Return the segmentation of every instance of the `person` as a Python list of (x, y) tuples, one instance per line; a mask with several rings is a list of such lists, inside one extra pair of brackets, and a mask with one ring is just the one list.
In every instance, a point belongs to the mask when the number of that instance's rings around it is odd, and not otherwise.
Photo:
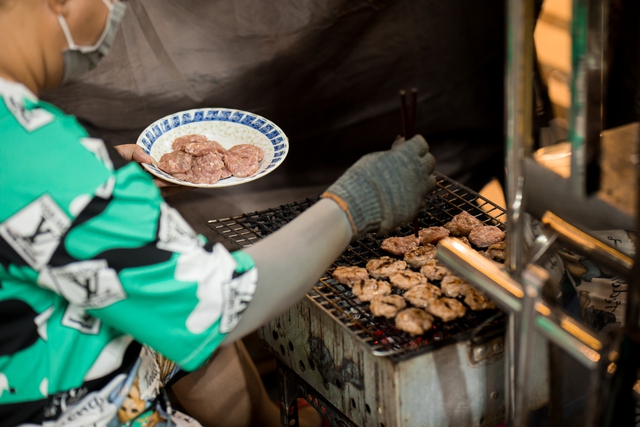
[[(287, 226), (245, 250), (230, 253), (221, 244), (213, 245), (195, 233), (183, 218), (163, 200), (151, 177), (133, 160), (145, 161), (144, 155), (129, 145), (115, 150), (101, 140), (90, 137), (74, 118), (38, 98), (38, 94), (93, 68), (107, 53), (126, 3), (115, 0), (0, 0), (0, 35), (4, 48), (0, 54), (0, 375), (0, 425), (94, 426), (149, 425), (197, 425), (197, 421), (172, 407), (168, 386), (187, 412), (206, 425), (238, 425), (233, 416), (243, 417), (255, 425), (271, 425), (256, 413), (243, 413), (243, 402), (251, 398), (233, 385), (239, 378), (226, 374), (241, 371), (230, 365), (248, 363), (236, 342), (299, 300), (350, 242), (369, 232), (385, 233), (414, 218), (426, 193), (435, 187), (435, 161), (421, 135), (361, 158), (328, 188), (321, 199)], [(209, 395), (212, 377), (218, 381), (218, 393)], [(208, 406), (221, 407), (216, 413)]]

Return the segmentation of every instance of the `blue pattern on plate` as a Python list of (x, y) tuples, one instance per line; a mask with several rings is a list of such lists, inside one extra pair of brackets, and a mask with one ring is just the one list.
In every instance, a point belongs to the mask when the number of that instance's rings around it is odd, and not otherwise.
[(275, 130), (269, 134), (266, 134), (267, 138), (272, 139), (280, 135), (280, 132), (276, 130)]
[(206, 115), (205, 120), (209, 121), (213, 121), (217, 119), (218, 110), (208, 110)]
[(172, 117), (172, 127), (174, 128), (180, 126), (180, 119), (178, 115), (176, 115)]
[(257, 119), (259, 120), (255, 120), (251, 125), (252, 127), (256, 129), (260, 129), (265, 123), (265, 121), (261, 119)]
[(164, 120), (162, 123), (162, 127), (164, 131), (165, 132), (166, 132), (172, 129), (172, 127), (168, 120)]
[(259, 130), (260, 132), (266, 135), (273, 130), (273, 126), (269, 124), (268, 124), (260, 129)]
[(181, 123), (182, 125), (190, 123), (193, 121), (190, 113), (185, 113), (182, 115), (182, 119)]
[(194, 113), (194, 117), (193, 121), (196, 122), (204, 121), (203, 120), (204, 116), (204, 112), (202, 111), (197, 111)]
[(147, 131), (145, 135), (152, 143), (155, 142), (156, 138), (154, 134), (153, 136), (153, 133), (149, 131)]
[(239, 122), (246, 125), (248, 125), (256, 119), (255, 117), (248, 114), (247, 113), (241, 121)]

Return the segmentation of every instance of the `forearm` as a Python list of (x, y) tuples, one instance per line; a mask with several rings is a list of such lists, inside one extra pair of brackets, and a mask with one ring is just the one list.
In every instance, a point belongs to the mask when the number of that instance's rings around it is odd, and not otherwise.
[(281, 230), (245, 250), (254, 260), (258, 273), (258, 279), (256, 291), (251, 302), (245, 311), (238, 325), (229, 333), (224, 342), (229, 343), (243, 337), (299, 301), (318, 280), (322, 274), (347, 246), (353, 235), (352, 228), (344, 211), (332, 200), (322, 199)]

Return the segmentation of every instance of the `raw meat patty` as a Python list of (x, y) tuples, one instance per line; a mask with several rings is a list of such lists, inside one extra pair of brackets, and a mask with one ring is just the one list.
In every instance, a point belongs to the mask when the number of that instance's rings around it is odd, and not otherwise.
[(412, 335), (422, 335), (432, 327), (433, 323), (433, 317), (422, 309), (416, 308), (407, 308), (398, 313), (395, 319), (395, 323), (397, 328), (406, 332)]
[(194, 156), (201, 156), (211, 152), (216, 152), (223, 155), (226, 151), (220, 144), (215, 141), (208, 140), (203, 142), (196, 142), (185, 145), (184, 151)]
[(227, 150), (224, 156), (224, 162), (231, 174), (237, 177), (247, 177), (252, 175), (259, 169), (259, 162), (263, 159), (264, 155), (263, 151), (258, 147), (248, 144), (240, 144), (234, 146)]
[(397, 295), (387, 295), (385, 296), (375, 296), (370, 304), (370, 310), (374, 316), (383, 316), (387, 318), (392, 318), (396, 316), (399, 310), (405, 309), (406, 305), (405, 299), (401, 296)]
[(381, 245), (381, 249), (382, 249), (394, 255), (404, 255), (408, 251), (413, 248), (418, 246), (419, 241), (413, 234), (408, 236), (400, 237), (391, 237), (384, 240)]
[(333, 272), (333, 277), (340, 283), (348, 286), (352, 286), (356, 282), (369, 279), (368, 273), (366, 269), (360, 267), (350, 266), (338, 266)]
[(482, 248), (484, 248), (499, 242), (503, 240), (506, 234), (496, 226), (480, 226), (482, 227), (477, 227), (470, 232), (468, 237), (470, 242), (476, 246)]
[(444, 227), (450, 231), (451, 236), (458, 237), (463, 236), (467, 236), (475, 228), (483, 225), (481, 221), (467, 212), (464, 211), (453, 217), (451, 221), (445, 224)]
[(199, 184), (214, 184), (220, 180), (222, 175), (222, 171), (224, 164), (222, 160), (222, 157), (218, 152), (211, 151), (203, 156), (193, 157), (191, 174), (192, 174), (191, 182)]
[(163, 155), (158, 163), (158, 168), (170, 174), (180, 173), (184, 173), (188, 172), (191, 168), (192, 156), (182, 151), (173, 151)]
[(172, 145), (173, 150), (178, 151), (185, 151), (185, 148), (190, 144), (204, 143), (208, 141), (206, 136), (198, 134), (191, 134), (176, 138), (173, 142)]

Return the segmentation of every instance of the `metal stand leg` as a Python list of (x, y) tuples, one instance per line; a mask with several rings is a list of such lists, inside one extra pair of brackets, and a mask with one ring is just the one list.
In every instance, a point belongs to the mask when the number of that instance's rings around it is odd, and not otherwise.
[(299, 427), (297, 398), (298, 396), (298, 384), (295, 376), (278, 361), (277, 365), (280, 391), (280, 411), (281, 427)]

